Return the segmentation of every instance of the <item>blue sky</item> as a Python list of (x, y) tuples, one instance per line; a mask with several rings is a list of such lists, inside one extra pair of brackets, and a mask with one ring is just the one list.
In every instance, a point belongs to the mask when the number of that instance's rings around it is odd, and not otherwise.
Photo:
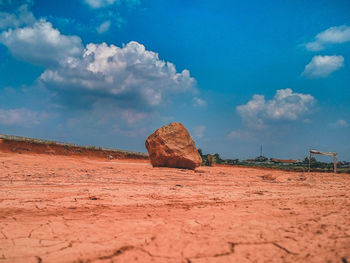
[(182, 122), (189, 130), (196, 143), (204, 152), (219, 153), (226, 158), (251, 158), (258, 155), (262, 143), (266, 157), (304, 159), (309, 148), (338, 152), (340, 160), (350, 160), (350, 19), (350, 2), (346, 0), (322, 1), (205, 1), (107, 0), (46, 1), (42, 0), (0, 0), (0, 133), (20, 135), (83, 144), (104, 146), (146, 152), (144, 142), (148, 135), (159, 127), (173, 121)]

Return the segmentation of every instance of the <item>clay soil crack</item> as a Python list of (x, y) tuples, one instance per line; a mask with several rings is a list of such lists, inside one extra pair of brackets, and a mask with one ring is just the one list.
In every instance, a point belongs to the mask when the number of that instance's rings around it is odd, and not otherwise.
[[(141, 262), (181, 262), (202, 261), (209, 262), (234, 260), (238, 263), (248, 259), (253, 262), (267, 262), (272, 260), (288, 262), (341, 262), (343, 257), (349, 263), (350, 253), (349, 233), (350, 225), (347, 215), (350, 197), (350, 176), (313, 173), (311, 187), (295, 183), (302, 174), (295, 172), (286, 173), (282, 171), (254, 169), (242, 167), (200, 167), (203, 172), (200, 176), (192, 171), (164, 168), (155, 170), (147, 163), (135, 160), (111, 160), (77, 157), (22, 154), (19, 159), (17, 154), (0, 152), (0, 158), (6, 159), (6, 171), (0, 163), (0, 174), (8, 175), (7, 180), (1, 180), (0, 203), (0, 261), (23, 262), (68, 262), (135, 261), (136, 256)], [(268, 184), (258, 177), (268, 174), (279, 179)], [(28, 174), (32, 175), (27, 183), (21, 179)], [(31, 181), (40, 173), (40, 182)], [(320, 229), (321, 224), (328, 226), (325, 230)], [(114, 168), (107, 171), (106, 165)]]
[[(123, 246), (114, 251), (113, 253), (93, 259), (93, 261), (98, 260), (105, 260), (112, 259), (115, 257), (119, 256), (124, 253), (131, 250), (139, 250), (144, 253), (153, 258), (160, 258), (169, 259), (173, 258), (171, 257), (156, 255), (153, 254), (141, 247), (131, 246)], [(89, 259), (88, 261), (90, 261)]]
[(286, 248), (280, 245), (276, 242), (240, 242), (236, 243), (232, 242), (228, 242), (229, 246), (230, 246), (230, 250), (226, 252), (216, 253), (212, 255), (199, 255), (192, 257), (188, 257), (187, 260), (196, 259), (208, 258), (217, 257), (227, 256), (235, 253), (235, 247), (241, 245), (248, 245), (246, 246), (253, 245), (260, 245), (271, 244), (287, 253), (287, 254), (294, 255), (298, 255), (298, 254), (293, 252)]

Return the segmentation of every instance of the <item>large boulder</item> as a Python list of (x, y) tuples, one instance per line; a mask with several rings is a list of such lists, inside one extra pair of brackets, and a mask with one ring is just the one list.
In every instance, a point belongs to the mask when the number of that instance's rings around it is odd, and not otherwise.
[(201, 165), (202, 161), (201, 157), (198, 152), (196, 148), (195, 144), (186, 128), (180, 123), (173, 122), (168, 125), (166, 125), (158, 129), (148, 137), (145, 143), (146, 147), (148, 151), (150, 160), (153, 167), (170, 167), (177, 168), (194, 169)]

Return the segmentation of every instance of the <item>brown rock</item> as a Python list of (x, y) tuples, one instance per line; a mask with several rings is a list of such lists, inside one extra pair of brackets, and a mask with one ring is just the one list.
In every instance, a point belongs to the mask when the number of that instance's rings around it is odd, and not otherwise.
[(152, 134), (148, 137), (145, 143), (146, 147), (148, 151), (150, 160), (154, 168), (155, 167), (159, 166), (166, 167), (181, 168), (190, 169), (194, 169), (202, 164), (202, 160), (196, 148), (195, 144), (186, 128), (180, 123), (173, 122), (158, 129)]

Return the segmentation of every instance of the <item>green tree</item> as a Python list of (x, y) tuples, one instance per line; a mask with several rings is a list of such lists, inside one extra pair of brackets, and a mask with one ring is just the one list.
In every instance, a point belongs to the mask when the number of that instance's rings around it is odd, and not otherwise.
[(199, 154), (202, 158), (203, 154), (202, 149), (199, 148), (198, 151)]
[(217, 153), (215, 153), (214, 156), (216, 160), (216, 163), (220, 164), (224, 162), (223, 158), (222, 160), (219, 154)]
[[(311, 157), (311, 164), (316, 163), (317, 163), (317, 161), (315, 157)], [(305, 157), (304, 161), (303, 162), (303, 163), (308, 164), (309, 162), (309, 157)]]

